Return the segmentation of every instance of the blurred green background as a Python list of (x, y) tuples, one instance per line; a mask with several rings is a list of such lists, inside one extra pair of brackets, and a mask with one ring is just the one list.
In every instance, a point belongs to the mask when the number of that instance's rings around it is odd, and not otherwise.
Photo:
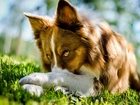
[[(58, 0), (0, 0), (0, 53), (12, 54), (17, 55), (27, 56), (39, 58), (39, 54), (37, 48), (36, 50), (35, 44), (33, 38), (32, 29), (31, 31), (30, 25), (27, 19), (23, 14), (23, 12), (29, 12), (40, 15), (47, 15), (53, 18)], [(139, 69), (140, 72), (140, 0), (69, 0), (72, 4), (76, 6), (80, 11), (84, 11), (85, 13), (85, 10), (90, 11), (88, 10), (92, 11), (94, 15), (104, 19), (108, 22), (109, 22), (112, 28), (117, 32), (123, 35), (129, 42), (133, 43), (134, 47), (135, 47), (135, 51), (137, 58)]]

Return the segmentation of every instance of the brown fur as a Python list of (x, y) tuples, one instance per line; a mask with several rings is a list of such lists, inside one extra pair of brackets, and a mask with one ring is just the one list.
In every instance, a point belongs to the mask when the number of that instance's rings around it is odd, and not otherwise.
[[(105, 88), (107, 88), (112, 94), (117, 92), (121, 93), (127, 90), (130, 84), (133, 89), (140, 90), (140, 82), (138, 76), (136, 59), (134, 54), (133, 47), (121, 36), (117, 33), (113, 31), (107, 23), (103, 21), (100, 21), (97, 23), (92, 20), (78, 14), (76, 10), (68, 1), (64, 0), (59, 0), (55, 19), (53, 21), (49, 18), (27, 14), (26, 15), (29, 19), (34, 32), (35, 39), (38, 47), (40, 49), (42, 61), (43, 66), (46, 70), (51, 71), (51, 69), (54, 65), (54, 56), (52, 52), (50, 41), (53, 35), (56, 48), (55, 50), (56, 54), (57, 64), (59, 68), (66, 69), (74, 73), (83, 74), (82, 69), (83, 65), (85, 67), (87, 72), (91, 72), (101, 81)], [(64, 56), (66, 51), (70, 52), (68, 56)]]

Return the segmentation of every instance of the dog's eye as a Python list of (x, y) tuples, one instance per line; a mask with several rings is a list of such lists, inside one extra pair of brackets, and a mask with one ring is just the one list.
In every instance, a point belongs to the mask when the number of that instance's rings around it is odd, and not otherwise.
[(63, 53), (63, 56), (66, 57), (68, 56), (70, 52), (67, 50), (66, 49)]
[(50, 60), (51, 60), (51, 56), (48, 54), (46, 54), (47, 58)]

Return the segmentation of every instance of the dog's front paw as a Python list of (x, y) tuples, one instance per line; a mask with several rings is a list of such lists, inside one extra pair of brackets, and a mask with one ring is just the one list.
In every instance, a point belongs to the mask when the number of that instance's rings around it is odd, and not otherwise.
[(26, 90), (32, 95), (38, 96), (39, 97), (43, 92), (43, 88), (40, 86), (35, 85), (31, 84), (25, 84), (21, 87)]
[(47, 79), (48, 81), (48, 77), (44, 74), (46, 73), (33, 73), (29, 75), (24, 77), (19, 80), (19, 84), (23, 85), (26, 84), (32, 84), (40, 86), (42, 86)]

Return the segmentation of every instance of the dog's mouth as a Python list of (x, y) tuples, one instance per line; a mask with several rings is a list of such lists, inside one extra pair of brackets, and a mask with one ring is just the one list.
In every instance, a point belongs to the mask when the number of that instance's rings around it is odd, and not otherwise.
[(74, 72), (72, 73), (79, 75), (81, 74), (79, 70), (74, 70)]

